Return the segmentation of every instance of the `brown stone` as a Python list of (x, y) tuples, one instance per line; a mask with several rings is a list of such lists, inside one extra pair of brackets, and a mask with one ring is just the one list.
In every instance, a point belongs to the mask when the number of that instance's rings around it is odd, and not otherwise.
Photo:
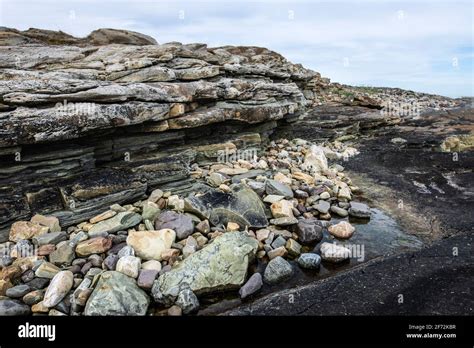
[(36, 236), (44, 234), (49, 231), (49, 227), (43, 226), (37, 223), (26, 221), (18, 221), (14, 223), (11, 226), (9, 238), (12, 241), (17, 242), (23, 239), (30, 239)]
[(111, 248), (112, 244), (112, 240), (108, 238), (102, 237), (98, 237), (96, 238), (89, 239), (79, 243), (76, 247), (76, 254), (81, 257), (86, 256), (93, 254), (99, 254), (105, 252)]

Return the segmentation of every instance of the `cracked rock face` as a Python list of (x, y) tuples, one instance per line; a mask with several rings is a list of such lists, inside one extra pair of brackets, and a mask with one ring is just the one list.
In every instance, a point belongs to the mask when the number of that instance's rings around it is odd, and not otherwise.
[(218, 290), (237, 289), (245, 282), (248, 268), (249, 262), (254, 259), (258, 246), (258, 242), (241, 232), (229, 232), (217, 238), (209, 245), (191, 255), (171, 270), (161, 275), (155, 283), (152, 289), (152, 294), (156, 301), (166, 304), (172, 304), (180, 292), (187, 288), (191, 289), (196, 295), (201, 295)]

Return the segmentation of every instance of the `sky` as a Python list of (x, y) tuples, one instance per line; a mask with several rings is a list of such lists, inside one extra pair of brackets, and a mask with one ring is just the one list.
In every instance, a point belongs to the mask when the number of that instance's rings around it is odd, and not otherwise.
[(160, 43), (175, 41), (186, 43), (206, 43), (211, 47), (226, 45), (263, 46), (278, 52), (294, 63), (300, 63), (333, 81), (352, 85), (397, 87), (453, 97), (474, 96), (474, 29), (473, 25), (474, 9), (472, 0), (392, 0), (340, 0), (327, 1), (307, 0), (243, 0), (239, 1), (221, 0), (134, 0), (0, 0), (0, 25), (25, 30), (31, 27), (63, 31), (76, 36), (84, 36), (98, 28), (111, 28), (133, 30), (152, 36)]

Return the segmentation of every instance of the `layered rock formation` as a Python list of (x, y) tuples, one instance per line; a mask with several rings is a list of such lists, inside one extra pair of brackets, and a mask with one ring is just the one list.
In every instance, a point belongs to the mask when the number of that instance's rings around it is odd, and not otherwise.
[(99, 210), (112, 204), (134, 201), (157, 187), (171, 188), (178, 192), (190, 189), (192, 181), (189, 177), (190, 164), (215, 159), (219, 150), (230, 151), (258, 146), (272, 131), (278, 119), (297, 115), (315, 102), (315, 86), (325, 83), (319, 74), (289, 62), (280, 55), (267, 49), (254, 47), (228, 47), (210, 48), (203, 44), (184, 45), (179, 43), (157, 44), (153, 39), (137, 33), (103, 29), (91, 33), (87, 38), (79, 39), (63, 33), (32, 29), (22, 32), (4, 28), (0, 33), (0, 198), (0, 241), (4, 241), (10, 225), (16, 220), (28, 218), (36, 212), (51, 213), (59, 217), (63, 227), (93, 216)]

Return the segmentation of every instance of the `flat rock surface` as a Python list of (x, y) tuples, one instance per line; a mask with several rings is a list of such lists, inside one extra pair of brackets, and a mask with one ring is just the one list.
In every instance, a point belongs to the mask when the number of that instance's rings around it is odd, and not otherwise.
[[(225, 315), (400, 315), (472, 315), (474, 311), (471, 294), (472, 276), (474, 271), (472, 250), (473, 246), (473, 236), (463, 234), (445, 239), (425, 249), (415, 252), (379, 258), (361, 266), (327, 279), (314, 282), (308, 285), (271, 294), (252, 303), (223, 313)], [(459, 256), (453, 256), (453, 247), (458, 247)], [(398, 304), (399, 294), (403, 295), (404, 303)], [(294, 295), (294, 302), (289, 303), (288, 299), (290, 295)]]

